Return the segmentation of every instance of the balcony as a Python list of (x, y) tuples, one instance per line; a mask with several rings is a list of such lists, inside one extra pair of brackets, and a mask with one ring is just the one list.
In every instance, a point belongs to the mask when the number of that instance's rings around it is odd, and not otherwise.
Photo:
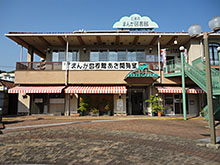
[[(126, 76), (130, 71), (131, 70), (68, 70), (66, 73), (66, 70), (62, 68), (62, 62), (17, 62), (16, 64), (15, 81), (16, 84), (35, 85), (43, 85), (48, 84), (53, 85), (62, 84), (66, 84), (66, 82), (69, 84), (116, 84), (114, 85), (121, 84), (125, 84), (127, 83), (123, 80)], [(138, 64), (148, 63), (148, 68), (152, 70), (159, 70), (158, 63), (159, 62), (139, 62)], [(68, 76), (68, 80), (67, 82), (67, 78)]]
[[(65, 69), (62, 69), (62, 62), (17, 62), (16, 65), (16, 71), (60, 71)], [(158, 61), (143, 61), (139, 62), (139, 65), (146, 63), (148, 64), (148, 68), (152, 70), (157, 71), (159, 70)], [(163, 67), (163, 63), (161, 63), (161, 68)], [(130, 62), (132, 61), (127, 61)]]
[(181, 62), (179, 61), (171, 60), (167, 60), (166, 65), (167, 66), (163, 68), (164, 76), (164, 77), (169, 78), (167, 77), (172, 77), (181, 76)]

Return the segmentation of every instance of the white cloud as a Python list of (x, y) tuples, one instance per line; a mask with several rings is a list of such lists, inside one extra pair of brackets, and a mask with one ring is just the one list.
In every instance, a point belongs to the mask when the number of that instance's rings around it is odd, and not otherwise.
[(148, 28), (150, 29), (154, 28), (158, 28), (158, 27), (157, 23), (152, 21), (149, 17), (145, 16), (142, 17), (138, 14), (132, 14), (130, 17), (126, 16), (123, 17), (119, 20), (121, 21), (116, 22), (113, 26), (113, 28), (123, 28), (127, 29), (125, 28), (131, 29), (129, 28), (133, 29), (131, 28), (138, 29), (144, 29)]

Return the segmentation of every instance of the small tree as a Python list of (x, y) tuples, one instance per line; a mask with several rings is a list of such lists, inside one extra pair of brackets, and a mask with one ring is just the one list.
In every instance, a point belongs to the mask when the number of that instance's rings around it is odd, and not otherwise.
[(162, 104), (159, 104), (163, 101), (162, 100), (159, 96), (153, 95), (151, 95), (148, 100), (145, 101), (150, 103), (152, 108), (152, 112), (157, 113), (158, 113), (158, 112), (162, 114), (164, 112), (164, 108)]
[(88, 105), (89, 104), (85, 102), (83, 98), (80, 98), (79, 106), (78, 110), (82, 112), (85, 112), (87, 109)]

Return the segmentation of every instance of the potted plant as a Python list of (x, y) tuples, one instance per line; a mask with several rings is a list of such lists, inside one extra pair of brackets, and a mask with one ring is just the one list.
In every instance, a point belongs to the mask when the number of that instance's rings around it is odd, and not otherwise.
[(200, 114), (203, 118), (205, 116), (204, 113), (204, 109), (203, 109), (201, 111), (200, 109)]
[(106, 104), (104, 108), (105, 112), (109, 115), (107, 116), (111, 116), (110, 105), (108, 104)]
[(80, 116), (84, 116), (85, 114), (86, 109), (87, 111), (88, 104), (85, 102), (84, 101), (81, 97), (80, 100), (78, 111), (80, 112)]
[(151, 104), (152, 112), (153, 113), (157, 113), (159, 117), (163, 114), (164, 110), (164, 108), (162, 104), (161, 105), (162, 99), (157, 95), (151, 95), (148, 100), (145, 101)]
[(96, 108), (92, 108), (90, 112), (91, 116), (98, 116), (99, 112), (100, 111)]

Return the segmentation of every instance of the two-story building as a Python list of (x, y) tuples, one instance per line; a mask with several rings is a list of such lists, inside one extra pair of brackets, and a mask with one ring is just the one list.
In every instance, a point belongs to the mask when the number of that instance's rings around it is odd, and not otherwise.
[[(91, 107), (95, 107), (101, 111), (108, 104), (112, 114), (135, 115), (152, 114), (150, 106), (145, 101), (151, 95), (158, 94), (162, 97), (166, 115), (183, 115), (182, 102), (182, 91), (180, 61), (180, 46), (185, 46), (185, 54), (186, 64), (201, 69), (204, 56), (204, 48), (202, 38), (191, 38), (188, 33), (182, 32), (154, 32), (153, 29), (158, 27), (156, 23), (151, 21), (148, 17), (142, 20), (141, 16), (135, 14), (125, 19), (123, 18), (113, 26), (119, 30), (103, 31), (86, 31), (82, 30), (70, 32), (10, 32), (4, 35), (18, 44), (27, 49), (27, 61), (16, 63), (15, 80), (16, 87), (9, 90), (9, 93), (19, 93), (18, 104), (18, 113), (37, 114), (64, 114), (69, 115), (77, 112), (79, 106), (80, 98), (85, 97), (88, 101)], [(199, 115), (199, 112), (206, 106), (206, 96), (205, 91), (199, 83), (200, 78), (195, 79), (186, 74), (186, 100), (187, 114), (192, 115)], [(220, 43), (220, 33), (214, 33), (209, 36), (210, 57), (212, 68), (219, 69), (219, 58), (217, 52), (217, 48)], [(34, 55), (41, 56), (41, 61), (33, 61)], [(191, 74), (191, 69), (187, 71)], [(146, 31), (139, 31), (143, 29)]]

